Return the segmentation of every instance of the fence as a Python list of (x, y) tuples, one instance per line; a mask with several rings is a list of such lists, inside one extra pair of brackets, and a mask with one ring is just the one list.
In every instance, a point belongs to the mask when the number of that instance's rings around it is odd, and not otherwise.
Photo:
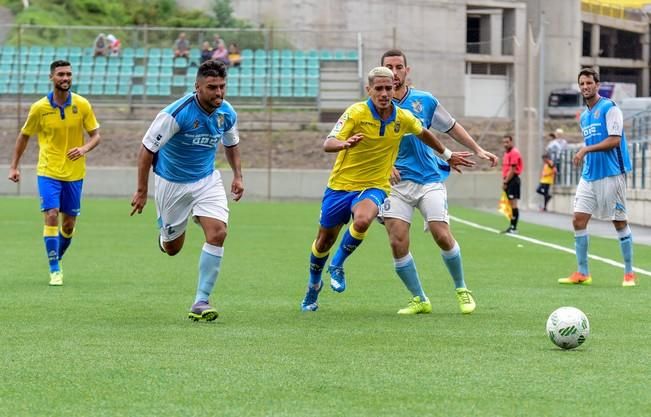
[[(651, 161), (651, 156), (649, 152), (650, 139), (644, 140), (633, 140), (628, 143), (628, 149), (631, 162), (632, 170), (627, 176), (627, 184), (629, 189), (645, 190), (651, 188), (651, 172), (649, 168)], [(582, 167), (577, 167), (573, 164), (572, 160), (578, 149), (564, 149), (558, 156), (556, 160), (558, 172), (555, 184), (562, 186), (576, 186), (581, 176)]]

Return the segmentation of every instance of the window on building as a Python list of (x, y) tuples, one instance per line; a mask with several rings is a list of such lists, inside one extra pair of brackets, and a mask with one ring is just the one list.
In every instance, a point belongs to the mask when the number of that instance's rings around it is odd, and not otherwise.
[(591, 56), (591, 41), (592, 25), (588, 23), (583, 23), (582, 40), (582, 56), (587, 57)]
[(476, 15), (467, 15), (467, 38), (466, 42), (467, 46), (467, 53), (480, 53), (480, 24), (481, 20), (480, 16)]
[(641, 36), (643, 35), (633, 32), (619, 30), (602, 26), (600, 29), (599, 50), (599, 57), (627, 59), (641, 59), (642, 53)]

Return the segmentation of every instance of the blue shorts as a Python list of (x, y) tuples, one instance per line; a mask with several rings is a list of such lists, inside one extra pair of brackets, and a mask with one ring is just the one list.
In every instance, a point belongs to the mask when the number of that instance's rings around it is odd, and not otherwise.
[(83, 180), (71, 181), (63, 181), (38, 175), (37, 179), (39, 192), (41, 203), (41, 211), (45, 212), (50, 209), (57, 209), (61, 212), (71, 216), (78, 216), (80, 213), (80, 206)]
[(359, 202), (365, 199), (371, 199), (379, 208), (387, 196), (386, 192), (380, 189), (374, 188), (370, 188), (363, 191), (342, 191), (326, 188), (322, 202), (320, 218), (320, 225), (325, 228), (331, 228), (339, 225), (348, 223), (351, 217), (353, 207)]

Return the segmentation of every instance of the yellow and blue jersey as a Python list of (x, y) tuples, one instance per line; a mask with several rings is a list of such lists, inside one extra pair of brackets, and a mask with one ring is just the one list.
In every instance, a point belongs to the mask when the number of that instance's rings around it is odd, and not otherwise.
[(26, 121), (20, 132), (29, 136), (37, 135), (39, 144), (39, 155), (36, 175), (48, 177), (63, 181), (75, 181), (85, 178), (85, 155), (73, 161), (66, 156), (69, 150), (84, 145), (84, 131), (89, 132), (98, 129), (99, 125), (89, 102), (85, 98), (73, 93), (69, 94), (67, 100), (61, 108), (53, 101), (53, 92), (32, 104)]
[(356, 134), (362, 134), (364, 138), (353, 147), (339, 152), (337, 157), (328, 182), (328, 187), (334, 190), (351, 191), (360, 191), (370, 188), (379, 188), (388, 193), (390, 189), (389, 179), (392, 167), (396, 159), (400, 142), (403, 136), (410, 134), (419, 135), (423, 129), (421, 122), (410, 112), (394, 105), (392, 113), (388, 120), (382, 120), (370, 99), (365, 102), (356, 103), (350, 106), (340, 118), (328, 136), (343, 141)]

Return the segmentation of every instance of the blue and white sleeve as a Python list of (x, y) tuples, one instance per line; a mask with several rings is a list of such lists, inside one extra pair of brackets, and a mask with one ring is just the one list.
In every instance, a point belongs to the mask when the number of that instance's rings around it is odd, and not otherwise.
[(623, 128), (623, 115), (619, 107), (613, 106), (608, 111), (606, 115), (606, 124), (608, 136), (622, 136)]
[(143, 145), (151, 152), (156, 153), (180, 130), (179, 124), (173, 116), (163, 111), (159, 113), (145, 134), (142, 141)]
[(452, 129), (455, 125), (456, 121), (444, 107), (440, 104), (438, 104), (434, 112), (431, 123), (431, 127), (438, 131), (446, 133)]
[(232, 147), (238, 145), (239, 141), (239, 133), (236, 120), (232, 126), (229, 130), (225, 131), (222, 140), (222, 142), (225, 147)]

